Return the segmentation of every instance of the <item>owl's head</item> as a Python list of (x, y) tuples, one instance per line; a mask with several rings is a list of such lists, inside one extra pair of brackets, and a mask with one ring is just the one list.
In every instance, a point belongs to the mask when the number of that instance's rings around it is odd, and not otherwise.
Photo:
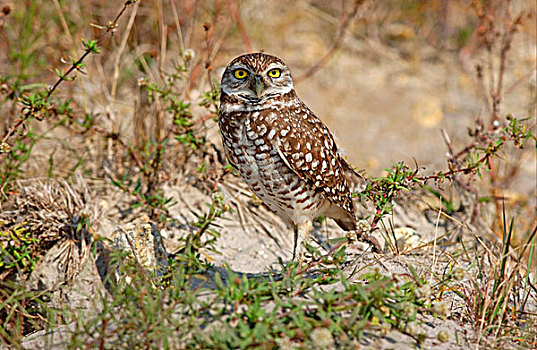
[(283, 95), (293, 90), (293, 83), (290, 71), (283, 61), (276, 57), (262, 53), (253, 53), (240, 56), (231, 61), (226, 68), (222, 78), (221, 85), (222, 93), (250, 102), (256, 102), (265, 101), (271, 98)]

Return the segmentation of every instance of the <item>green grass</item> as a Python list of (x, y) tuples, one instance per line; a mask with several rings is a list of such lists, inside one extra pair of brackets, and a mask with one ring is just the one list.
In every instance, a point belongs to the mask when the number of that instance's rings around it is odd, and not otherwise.
[[(124, 255), (115, 255), (120, 262), (121, 275), (125, 277), (107, 293), (103, 292), (97, 298), (100, 310), (68, 313), (62, 317), (66, 325), (74, 323), (75, 331), (69, 335), (69, 348), (86, 347), (101, 347), (111, 349), (130, 347), (153, 348), (225, 349), (234, 348), (274, 348), (287, 341), (303, 348), (322, 348), (314, 334), (320, 331), (333, 339), (334, 344), (344, 347), (356, 344), (366, 329), (400, 329), (404, 332), (410, 322), (416, 323), (417, 313), (435, 313), (429, 294), (421, 292), (427, 284), (416, 275), (396, 275), (388, 277), (376, 271), (349, 274), (344, 272), (344, 248), (334, 254), (342, 257), (337, 265), (321, 261), (315, 269), (305, 270), (298, 267), (296, 263), (281, 266), (281, 271), (259, 275), (238, 274), (229, 268), (217, 268), (199, 260), (199, 254), (182, 255), (180, 259), (170, 260), (170, 270), (160, 282), (139, 271), (138, 265)], [(419, 343), (423, 334), (411, 334)]]

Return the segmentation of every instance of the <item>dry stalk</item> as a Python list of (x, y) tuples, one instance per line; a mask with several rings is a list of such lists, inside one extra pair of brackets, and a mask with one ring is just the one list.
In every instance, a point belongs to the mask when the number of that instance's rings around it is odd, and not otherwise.
[[(67, 71), (61, 75), (55, 83), (48, 91), (44, 99), (44, 103), (48, 102), (51, 95), (58, 87), (72, 72), (80, 70), (81, 63), (94, 51), (91, 49), (86, 49), (83, 54), (79, 57), (77, 61), (73, 63)], [(134, 0), (126, 0), (123, 7), (116, 16), (115, 19), (106, 26), (106, 30), (95, 40), (97, 44), (101, 42), (107, 34), (114, 32), (117, 27), (117, 22), (126, 10), (128, 6), (132, 4)], [(1, 143), (4, 144), (15, 132), (21, 126), (25, 127), (26, 122), (32, 117), (38, 120), (42, 120), (31, 113), (25, 113), (22, 118), (21, 118), (11, 127), (3, 138)]]
[(353, 6), (352, 10), (347, 14), (342, 17), (336, 38), (328, 52), (316, 63), (312, 66), (304, 73), (294, 79), (295, 84), (298, 84), (306, 79), (308, 79), (325, 66), (335, 53), (338, 51), (342, 44), (348, 29), (351, 24), (356, 17), (361, 6), (364, 0), (355, 0)]

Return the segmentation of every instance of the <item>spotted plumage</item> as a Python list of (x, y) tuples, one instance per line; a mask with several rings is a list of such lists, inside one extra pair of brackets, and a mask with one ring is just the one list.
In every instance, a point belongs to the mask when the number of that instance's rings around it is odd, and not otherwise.
[(255, 194), (271, 209), (287, 221), (295, 230), (293, 258), (296, 254), (297, 245), (301, 250), (301, 241), (307, 238), (312, 229), (312, 220), (322, 215), (332, 217), (344, 230), (354, 230), (356, 226), (355, 210), (350, 194), (351, 186), (355, 191), (364, 181), (341, 156), (333, 137), (326, 126), (296, 95), (290, 71), (280, 58), (261, 53), (238, 56), (228, 65), (222, 77), (219, 122), (225, 152), (231, 164), (239, 171), (241, 176)]

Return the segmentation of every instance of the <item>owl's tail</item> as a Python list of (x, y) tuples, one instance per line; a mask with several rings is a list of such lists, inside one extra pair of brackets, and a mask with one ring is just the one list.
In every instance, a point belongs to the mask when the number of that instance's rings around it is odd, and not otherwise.
[(334, 220), (338, 225), (341, 228), (346, 231), (352, 231), (356, 230), (357, 226), (357, 222), (355, 218), (351, 219), (347, 218), (348, 219), (334, 219)]
[(367, 180), (360, 173), (356, 172), (348, 162), (341, 158), (341, 164), (343, 168), (344, 175), (348, 183), (350, 192), (353, 193), (361, 192), (365, 189), (367, 184)]

